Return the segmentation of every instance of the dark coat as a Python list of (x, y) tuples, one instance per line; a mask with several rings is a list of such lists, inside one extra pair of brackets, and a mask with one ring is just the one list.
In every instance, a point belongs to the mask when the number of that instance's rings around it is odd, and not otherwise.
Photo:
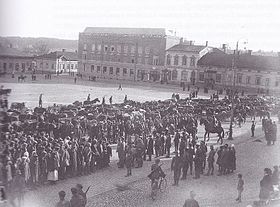
[(154, 154), (153, 150), (154, 144), (154, 142), (152, 138), (149, 138), (147, 146), (147, 154), (150, 155)]
[(271, 190), (272, 191), (273, 191), (272, 180), (270, 175), (265, 175), (261, 181), (260, 182), (260, 189), (259, 198), (262, 200), (267, 200), (269, 198)]

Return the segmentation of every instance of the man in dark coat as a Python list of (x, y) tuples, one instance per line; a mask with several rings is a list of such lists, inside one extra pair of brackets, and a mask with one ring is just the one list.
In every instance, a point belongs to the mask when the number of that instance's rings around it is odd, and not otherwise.
[(179, 147), (180, 133), (179, 135), (178, 129), (175, 134), (174, 143), (175, 147), (175, 151), (178, 151)]
[(194, 160), (195, 168), (195, 175), (194, 179), (199, 179), (200, 177), (201, 172), (202, 168), (202, 163), (203, 155), (201, 150), (198, 144), (197, 147)]
[(149, 157), (148, 161), (151, 161), (151, 158), (153, 154), (153, 147), (154, 143), (153, 139), (151, 135), (149, 135), (147, 147), (147, 154)]
[(192, 190), (190, 193), (190, 199), (187, 199), (184, 204), (183, 207), (199, 207), (199, 206), (198, 202), (194, 199), (195, 195), (195, 194)]
[(169, 158), (170, 156), (171, 141), (171, 137), (170, 134), (168, 134), (166, 140), (165, 145), (166, 153), (167, 153), (166, 157)]
[(178, 152), (175, 152), (175, 157), (172, 158), (171, 169), (171, 171), (174, 171), (174, 184), (172, 185), (177, 186), (178, 186), (179, 182), (179, 180), (181, 173), (183, 161), (182, 163), (182, 157), (180, 157), (178, 156)]
[(271, 170), (269, 168), (265, 168), (264, 171), (264, 176), (263, 178), (260, 182), (260, 190), (259, 197), (261, 201), (267, 201), (269, 198), (270, 194), (273, 190), (271, 175)]
[(214, 168), (215, 156), (216, 151), (214, 149), (213, 145), (210, 146), (210, 151), (207, 159), (208, 165), (208, 171), (206, 175), (209, 176), (209, 175), (211, 171), (211, 175), (213, 175)]

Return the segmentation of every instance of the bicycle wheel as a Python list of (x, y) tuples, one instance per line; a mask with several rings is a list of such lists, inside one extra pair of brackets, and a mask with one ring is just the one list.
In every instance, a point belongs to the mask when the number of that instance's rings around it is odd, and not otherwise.
[(164, 192), (166, 190), (167, 186), (167, 181), (164, 177), (163, 180), (162, 178), (159, 186), (160, 192)]

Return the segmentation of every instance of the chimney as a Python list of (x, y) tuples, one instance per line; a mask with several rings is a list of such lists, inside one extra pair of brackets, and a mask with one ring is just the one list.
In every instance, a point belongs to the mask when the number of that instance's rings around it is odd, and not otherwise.
[(207, 40), (205, 46), (207, 47), (208, 46), (208, 42)]
[(226, 44), (222, 44), (222, 48), (225, 53), (226, 53), (227, 48)]
[(183, 44), (183, 38), (180, 38), (180, 43), (178, 44)]
[(62, 48), (62, 52), (65, 52), (67, 50), (63, 49)]
[(252, 56), (250, 55), (252, 55), (252, 50), (248, 50), (248, 55)]

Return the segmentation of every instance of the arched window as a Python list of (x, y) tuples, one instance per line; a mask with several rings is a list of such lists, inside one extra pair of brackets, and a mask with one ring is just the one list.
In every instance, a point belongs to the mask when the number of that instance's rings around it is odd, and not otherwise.
[(192, 55), (190, 62), (190, 66), (195, 66), (195, 64), (196, 58), (193, 56)]
[(168, 53), (167, 57), (166, 62), (167, 65), (171, 65), (171, 57)]
[(184, 55), (182, 58), (182, 65), (187, 65), (187, 56)]
[(174, 65), (178, 65), (179, 59), (178, 55), (177, 54), (174, 58)]
[(177, 80), (178, 73), (177, 70), (173, 70), (171, 74), (172, 76), (172, 80)]

